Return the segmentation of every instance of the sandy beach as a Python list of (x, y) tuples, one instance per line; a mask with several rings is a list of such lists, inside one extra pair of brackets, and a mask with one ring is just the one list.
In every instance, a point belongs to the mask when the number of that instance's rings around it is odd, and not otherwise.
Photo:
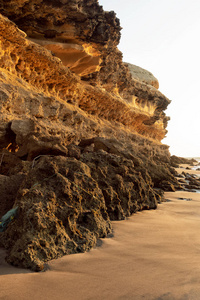
[[(196, 25), (199, 21), (200, 1), (188, 5), (187, 1), (162, 1), (48, 0), (0, 0), (0, 219), (0, 300), (174, 300), (200, 300), (200, 173), (199, 106), (196, 89), (198, 77), (197, 59), (199, 52)], [(191, 74), (186, 81), (186, 73)], [(120, 43), (123, 33), (125, 39)]]
[[(45, 272), (37, 273), (9, 266), (4, 260), (5, 253), (1, 248), (0, 253), (0, 299), (10, 300), (41, 299), (66, 299), (70, 300), (115, 299), (171, 300), (175, 299), (182, 300), (195, 300), (200, 299), (200, 193), (180, 192), (168, 192), (164, 194), (168, 202), (160, 204), (156, 210), (138, 212), (125, 221), (113, 222), (114, 231), (113, 236), (99, 241), (99, 246), (87, 253), (66, 256), (57, 260), (51, 261), (48, 265), (50, 269)], [(194, 172), (200, 175), (200, 171)]]

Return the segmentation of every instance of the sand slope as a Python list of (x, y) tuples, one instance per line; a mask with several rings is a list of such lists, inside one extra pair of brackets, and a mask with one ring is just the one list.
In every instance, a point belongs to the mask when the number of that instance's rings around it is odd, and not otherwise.
[[(114, 237), (102, 240), (102, 245), (87, 253), (67, 256), (49, 263), (50, 270), (42, 273), (33, 273), (26, 270), (17, 269), (7, 265), (3, 260), (3, 251), (0, 252), (0, 299), (10, 300), (41, 299), (64, 299), (71, 300), (116, 299), (171, 300), (175, 299), (186, 300), (200, 299), (200, 193), (177, 192), (175, 193), (166, 193), (166, 198), (171, 201), (159, 205), (158, 210), (138, 212), (126, 221), (114, 222)], [(181, 200), (177, 197), (191, 198), (191, 201)]]

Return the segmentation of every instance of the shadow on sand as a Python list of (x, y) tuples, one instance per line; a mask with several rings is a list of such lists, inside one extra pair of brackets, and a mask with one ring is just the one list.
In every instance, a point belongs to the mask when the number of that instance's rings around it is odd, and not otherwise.
[(5, 260), (6, 254), (6, 250), (5, 250), (2, 248), (0, 248), (0, 276), (2, 275), (17, 274), (34, 273), (30, 270), (24, 269), (15, 267), (8, 264)]

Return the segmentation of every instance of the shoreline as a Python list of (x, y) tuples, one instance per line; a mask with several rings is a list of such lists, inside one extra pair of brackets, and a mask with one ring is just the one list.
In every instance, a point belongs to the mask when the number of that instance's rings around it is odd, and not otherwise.
[[(35, 273), (31, 271), (12, 267), (4, 261), (5, 250), (0, 249), (0, 272), (1, 286), (0, 299), (14, 300), (33, 299), (67, 299), (71, 300), (102, 299), (168, 300), (179, 299), (200, 299), (200, 293), (200, 206), (200, 194), (186, 191), (177, 191), (175, 192), (165, 192), (166, 202), (159, 204), (157, 209), (138, 212), (126, 220), (113, 222), (114, 234), (112, 238), (101, 239), (101, 246), (84, 253), (65, 256), (47, 263), (50, 269), (46, 272)], [(178, 173), (184, 171), (190, 173), (190, 170), (179, 169)], [(200, 175), (200, 171), (195, 171)]]

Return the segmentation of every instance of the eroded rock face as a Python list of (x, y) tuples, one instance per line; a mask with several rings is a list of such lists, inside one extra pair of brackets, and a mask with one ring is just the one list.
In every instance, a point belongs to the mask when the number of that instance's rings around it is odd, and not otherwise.
[[(143, 161), (133, 155), (116, 140), (108, 140), (100, 138), (89, 140), (83, 140), (74, 152), (74, 156), (79, 152), (79, 160), (74, 157), (52, 156), (47, 155), (36, 157), (30, 165), (22, 183), (18, 189), (18, 193), (14, 204), (19, 208), (18, 216), (9, 226), (5, 233), (1, 233), (1, 244), (8, 249), (7, 261), (13, 265), (26, 267), (36, 271), (43, 270), (45, 261), (72, 253), (83, 252), (88, 250), (96, 244), (97, 238), (106, 237), (112, 228), (110, 220), (122, 220), (139, 210), (156, 208), (162, 199), (162, 193), (160, 189), (155, 189), (154, 184), (146, 169), (149, 161)], [(168, 170), (163, 168), (165, 178), (173, 179)], [(94, 143), (93, 151), (87, 147)]]
[[(2, 1), (0, 5), (0, 12), (7, 16), (17, 24), (22, 31), (26, 32), (28, 38), (49, 50), (55, 55), (61, 59), (64, 65), (68, 67), (88, 83), (102, 87), (115, 97), (115, 101), (128, 103), (125, 109), (119, 108), (119, 104), (113, 107), (114, 110), (123, 111), (123, 114), (129, 111), (137, 111), (136, 116), (131, 116), (131, 118), (137, 119), (137, 124), (140, 119), (141, 125), (138, 124), (137, 131), (143, 135), (150, 136), (153, 131), (153, 138), (160, 141), (165, 136), (167, 123), (168, 119), (165, 115), (164, 111), (170, 102), (166, 97), (157, 90), (157, 84), (153, 83), (154, 87), (146, 85), (146, 82), (139, 81), (132, 76), (127, 65), (122, 62), (122, 54), (116, 47), (119, 42), (121, 28), (119, 22), (114, 12), (104, 12), (102, 8), (96, 0), (90, 1), (49, 1), (35, 0), (19, 1), (12, 0), (10, 1)], [(91, 102), (89, 107), (94, 106), (92, 113), (97, 114), (96, 110), (102, 109), (101, 100), (98, 106)], [(24, 67), (18, 61), (17, 66), (23, 72)], [(65, 84), (60, 87), (62, 91), (66, 89)], [(82, 109), (88, 107), (84, 104), (80, 103)], [(52, 79), (51, 86), (56, 87)], [(96, 101), (100, 97), (96, 95)], [(95, 93), (92, 89), (90, 93)], [(121, 119), (120, 115), (117, 120)]]
[(5, 232), (0, 233), (0, 244), (8, 250), (7, 262), (35, 270), (42, 270), (46, 261), (63, 255), (87, 250), (94, 246), (98, 237), (105, 237), (112, 229), (111, 220), (121, 220), (139, 210), (155, 208), (162, 200), (163, 190), (172, 190), (181, 188), (171, 167), (168, 147), (159, 143), (166, 134), (167, 119), (164, 112), (170, 101), (153, 86), (132, 77), (127, 65), (122, 62), (122, 55), (117, 48), (120, 36), (120, 23), (113, 12), (104, 12), (96, 0), (86, 1), (73, 1), (12, 0), (0, 2), (0, 24), (1, 28), (0, 39), (0, 170), (1, 203), (0, 218), (10, 208), (18, 206), (18, 217), (9, 224)]
[(37, 1), (4, 1), (1, 3), (0, 10), (2, 14), (7, 16), (17, 24), (19, 28), (26, 32), (29, 38), (33, 41), (43, 46), (47, 49), (51, 51), (62, 60), (63, 64), (69, 67), (74, 72), (82, 76), (90, 74), (99, 69), (101, 55), (96, 44), (102, 45), (107, 44), (112, 38), (112, 43), (118, 44), (120, 36), (120, 29), (119, 21), (113, 12), (104, 12), (101, 6), (99, 6), (98, 1), (82, 1), (78, 0), (72, 1)]
[[(18, 207), (18, 217), (10, 223), (7, 229), (0, 237), (0, 245), (8, 249), (7, 261), (16, 266), (20, 266), (37, 271), (43, 270), (46, 261), (68, 254), (87, 251), (96, 244), (98, 238), (107, 236), (112, 230), (111, 220), (122, 220), (139, 210), (148, 209), (155, 209), (162, 200), (163, 194), (162, 189), (167, 190), (181, 187), (173, 175), (167, 162), (166, 147), (155, 147), (150, 151), (140, 143), (145, 141), (135, 136), (125, 145), (117, 139), (107, 139), (100, 137), (89, 139), (84, 139), (77, 145), (69, 144), (67, 156), (53, 155), (41, 155), (36, 157), (31, 161), (24, 161), (22, 165), (16, 164), (10, 165), (10, 173), (14, 176), (2, 176), (2, 180), (8, 180), (10, 185), (13, 179), (18, 179), (18, 185), (15, 189), (16, 196), (15, 201), (13, 196), (7, 199), (7, 208), (11, 208), (13, 204)], [(2, 166), (6, 172), (6, 164), (2, 160)]]
[(170, 161), (172, 166), (175, 167), (176, 167), (180, 164), (184, 164), (195, 165), (193, 164), (198, 162), (194, 159), (188, 159), (180, 157), (178, 157), (174, 155), (170, 157)]
[(20, 189), (15, 203), (19, 208), (19, 213), (20, 217), (15, 220), (15, 229), (10, 226), (6, 233), (4, 245), (9, 245), (10, 250), (7, 260), (14, 265), (18, 265), (35, 270), (41, 269), (44, 262), (57, 257), (67, 254), (86, 251), (96, 244), (96, 237), (105, 237), (111, 230), (110, 220), (107, 213), (104, 199), (102, 193), (97, 184), (91, 176), (89, 167), (83, 163), (72, 158), (59, 157), (42, 157), (34, 162)]

